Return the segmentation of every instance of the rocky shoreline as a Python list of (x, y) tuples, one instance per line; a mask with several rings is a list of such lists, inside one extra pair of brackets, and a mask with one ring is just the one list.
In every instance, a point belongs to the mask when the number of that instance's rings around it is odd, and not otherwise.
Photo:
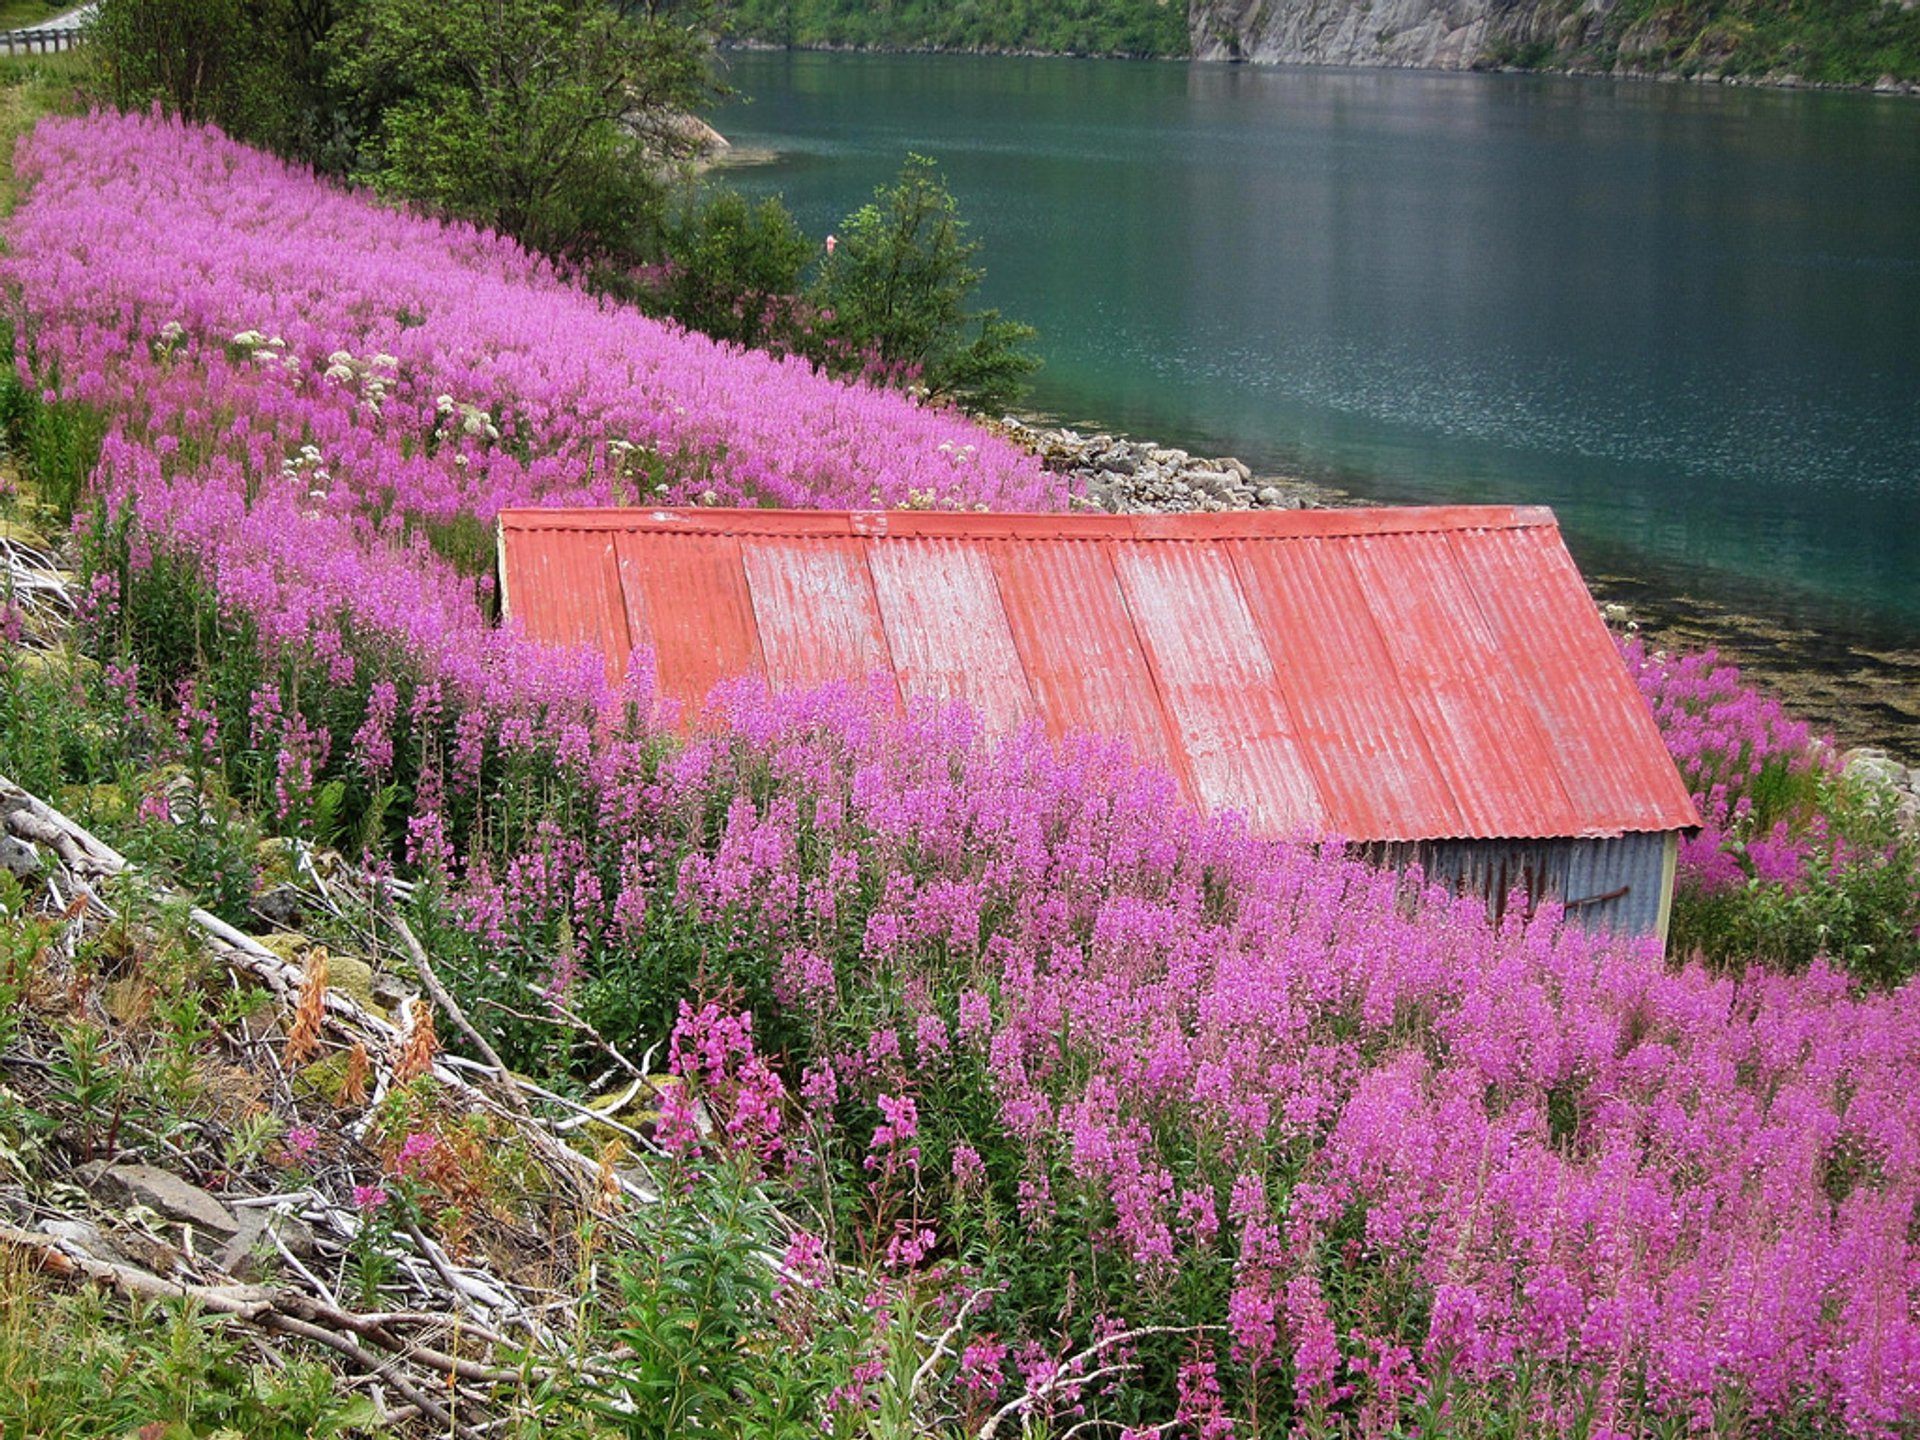
[(1048, 470), (1078, 482), (1073, 508), (1119, 514), (1220, 512), (1268, 509), (1336, 508), (1361, 503), (1343, 491), (1292, 476), (1258, 474), (1236, 457), (1197, 457), (1186, 450), (1105, 432), (1087, 433), (1008, 415), (988, 427), (1039, 456)]

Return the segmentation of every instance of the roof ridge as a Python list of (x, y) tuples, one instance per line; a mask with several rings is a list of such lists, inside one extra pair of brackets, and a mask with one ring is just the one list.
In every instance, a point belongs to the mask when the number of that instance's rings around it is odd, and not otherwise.
[(1215, 541), (1231, 539), (1302, 539), (1543, 527), (1558, 528), (1551, 508), (1534, 505), (1436, 505), (1134, 514), (1051, 512), (965, 512), (889, 510), (797, 510), (672, 507), (510, 507), (499, 512), (497, 523), (502, 529), (752, 535), (919, 538), (1180, 541)]

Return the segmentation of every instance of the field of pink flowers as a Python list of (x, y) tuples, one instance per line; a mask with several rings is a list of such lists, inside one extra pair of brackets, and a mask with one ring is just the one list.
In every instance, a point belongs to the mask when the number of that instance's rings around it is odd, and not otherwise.
[(491, 546), (485, 530), (500, 507), (538, 503), (687, 503), (846, 507), (915, 505), (1055, 509), (1065, 497), (1034, 458), (951, 412), (919, 407), (897, 393), (819, 378), (802, 362), (724, 347), (584, 294), (512, 243), (467, 227), (387, 212), (205, 130), (147, 116), (47, 120), (21, 148), (15, 165), (34, 198), (14, 219), (5, 277), (24, 297), (26, 354), (46, 395), (108, 416), (101, 480), (109, 502), (137, 492), (144, 523), (210, 555), (214, 582), (277, 639), (296, 636), (343, 614), (421, 654), (439, 652), (472, 684), (494, 650), (472, 602), (472, 582), (409, 540), (459, 534), (467, 561)]
[[(828, 1253), (908, 1292), (973, 1297), (958, 1320), (950, 1409), (973, 1426), (1025, 1389), (1058, 1428), (1098, 1418), (1105, 1434), (1899, 1434), (1920, 1419), (1920, 1001), (1911, 988), (1864, 996), (1828, 967), (1732, 979), (1537, 917), (1491, 928), (1482, 911), (1315, 849), (1271, 845), (1179, 809), (1171, 785), (1100, 742), (988, 741), (962, 710), (894, 709), (853, 689), (783, 697), (725, 689), (696, 741), (672, 744), (650, 729), (644, 667), (626, 695), (603, 694), (592, 658), (539, 654), (489, 629), (477, 560), (499, 506), (644, 497), (805, 504), (929, 503), (1031, 508), (1060, 502), (1034, 463), (958, 418), (684, 336), (587, 297), (492, 237), (378, 210), (203, 131), (138, 117), (47, 121), (22, 153), (31, 191), (8, 231), (22, 404), (104, 424), (91, 498), (91, 636), (108, 674), (178, 719), (176, 735), (291, 830), (349, 814), (425, 883), (414, 920), (514, 1065), (566, 1083), (576, 1063), (566, 1031), (523, 1016), (528, 982), (638, 1055), (655, 1044), (703, 1101), (715, 1134), (664, 1121), (691, 1175), (725, 1145), (801, 1218), (787, 1259), (800, 1280)], [(852, 1434), (878, 1371), (854, 1355), (821, 1423)], [(790, 1313), (742, 1355), (806, 1341)]]

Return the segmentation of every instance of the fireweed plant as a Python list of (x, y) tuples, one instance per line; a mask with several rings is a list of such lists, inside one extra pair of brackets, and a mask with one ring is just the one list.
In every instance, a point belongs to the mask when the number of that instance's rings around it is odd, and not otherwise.
[[(189, 746), (279, 829), (328, 828), (418, 878), (413, 922), (512, 1066), (578, 1089), (588, 1062), (534, 1007), (578, 1017), (672, 1072), (648, 1121), (668, 1155), (662, 1228), (699, 1239), (704, 1195), (784, 1261), (741, 1273), (714, 1332), (686, 1267), (652, 1255), (621, 1261), (617, 1331), (637, 1354), (630, 1399), (668, 1373), (713, 1382), (708, 1417), (764, 1394), (809, 1426), (849, 1435), (909, 1414), (972, 1430), (1025, 1391), (1040, 1423), (1110, 1434), (1908, 1434), (1919, 1415), (1920, 1020), (1911, 990), (1866, 994), (1829, 966), (1734, 976), (1557, 924), (1551, 910), (1491, 927), (1483, 910), (1313, 846), (1272, 844), (1181, 808), (1172, 784), (1100, 740), (988, 739), (968, 714), (847, 686), (787, 697), (726, 685), (681, 740), (654, 703), (644, 659), (615, 690), (593, 656), (543, 651), (487, 624), (486, 524), (508, 502), (595, 504), (647, 495), (788, 504), (1057, 504), (1034, 463), (954, 417), (685, 336), (588, 297), (494, 237), (376, 209), (206, 132), (147, 117), (47, 121), (22, 151), (33, 192), (14, 217), (5, 272), (16, 293), (16, 412), (87, 419), (104, 434), (83, 519), (89, 642), (160, 748)], [(829, 1336), (846, 1363), (831, 1375), (795, 1367)], [(862, 1315), (846, 1309), (845, 1265), (873, 1278)]]
[(1796, 969), (1822, 954), (1871, 984), (1898, 984), (1920, 968), (1920, 840), (1890, 812), (1891, 796), (1846, 778), (1831, 744), (1785, 713), (1778, 700), (1744, 684), (1740, 671), (1711, 652), (1677, 656), (1649, 650), (1638, 636), (1628, 636), (1620, 648), (1703, 815), (1703, 829), (1681, 843), (1671, 939), (1679, 953), (1699, 953), (1723, 968), (1757, 962)]

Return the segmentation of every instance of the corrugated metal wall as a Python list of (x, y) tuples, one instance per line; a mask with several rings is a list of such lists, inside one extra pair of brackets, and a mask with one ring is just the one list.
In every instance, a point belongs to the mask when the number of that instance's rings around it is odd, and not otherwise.
[(1608, 839), (1508, 840), (1445, 840), (1362, 847), (1368, 857), (1400, 869), (1419, 862), (1429, 880), (1484, 897), (1495, 915), (1504, 910), (1510, 896), (1522, 893), (1530, 906), (1549, 896), (1566, 905), (1569, 920), (1623, 934), (1666, 936), (1678, 836), (1672, 831), (1628, 834)]

